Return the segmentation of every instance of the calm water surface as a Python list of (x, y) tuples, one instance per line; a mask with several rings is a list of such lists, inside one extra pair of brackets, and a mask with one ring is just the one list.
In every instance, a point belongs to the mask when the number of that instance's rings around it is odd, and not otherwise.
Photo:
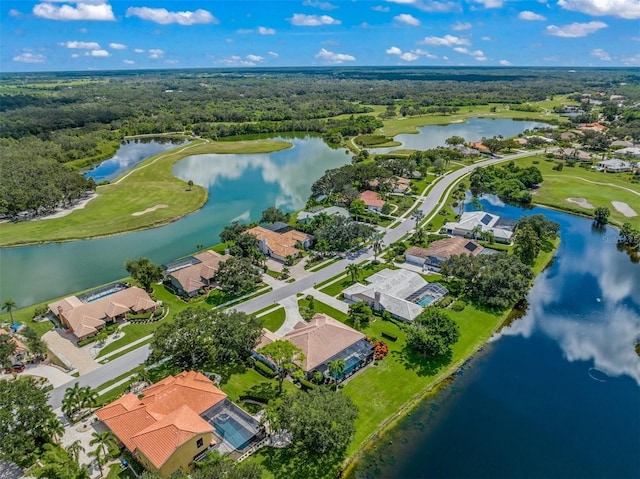
[[(640, 335), (640, 265), (632, 263), (626, 253), (616, 250), (616, 230), (594, 231), (589, 220), (538, 208), (524, 214), (541, 212), (561, 224), (562, 242), (554, 262), (537, 280), (528, 297), (529, 308), (525, 316), (505, 328), (461, 370), (453, 383), (431, 399), (424, 402), (394, 430), (380, 439), (361, 462), (355, 476), (359, 478), (640, 478), (640, 359), (634, 351), (634, 342)], [(512, 207), (492, 206), (484, 202), (488, 211), (516, 219), (523, 211)]]
[(274, 204), (288, 211), (302, 208), (310, 193), (310, 185), (328, 169), (343, 165), (351, 159), (343, 149), (332, 150), (318, 137), (286, 138), (294, 148), (268, 154), (234, 155), (207, 155), (186, 158), (174, 165), (174, 175), (209, 188), (209, 201), (198, 211), (164, 227), (99, 239), (0, 249), (0, 298), (11, 298), (21, 307), (91, 287), (125, 276), (124, 263), (126, 259), (144, 256), (158, 264), (192, 253), (198, 244), (211, 245), (220, 241), (218, 235), (224, 226), (236, 219), (251, 221), (258, 220), (263, 209)]
[(186, 141), (154, 140), (135, 139), (123, 142), (115, 155), (111, 158), (101, 163), (94, 168), (83, 173), (86, 178), (92, 177), (96, 183), (106, 180), (111, 181), (149, 157), (174, 148), (178, 145), (186, 143)]
[(515, 136), (527, 130), (531, 130), (536, 127), (550, 127), (545, 123), (530, 121), (516, 121), (509, 119), (471, 118), (463, 123), (456, 123), (445, 125), (435, 125), (418, 128), (419, 134), (401, 134), (394, 137), (395, 141), (402, 142), (401, 146), (386, 148), (376, 148), (371, 150), (376, 153), (386, 153), (399, 149), (417, 149), (424, 150), (446, 145), (445, 140), (453, 136), (461, 136), (468, 142), (480, 141), (484, 137), (488, 138), (501, 135), (505, 138)]

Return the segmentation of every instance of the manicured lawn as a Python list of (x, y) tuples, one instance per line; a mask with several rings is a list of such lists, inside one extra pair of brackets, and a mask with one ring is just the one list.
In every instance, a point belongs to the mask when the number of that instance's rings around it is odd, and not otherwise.
[(264, 327), (269, 330), (273, 332), (277, 331), (281, 327), (284, 322), (286, 318), (285, 308), (280, 308), (264, 315), (259, 318), (262, 322)]
[(411, 188), (413, 193), (419, 195), (423, 193), (427, 186), (431, 184), (431, 182), (425, 179), (420, 179), (422, 180), (411, 180)]
[[(346, 275), (342, 281), (338, 281), (320, 290), (322, 292), (335, 297), (348, 287), (354, 284), (349, 275)], [(395, 266), (382, 263), (375, 264), (373, 263), (367, 263), (362, 269), (359, 279), (362, 281), (373, 274), (386, 268), (395, 269)], [(338, 277), (343, 276), (343, 273), (337, 276)]]
[[(44, 221), (29, 221), (17, 223), (0, 223), (0, 246), (96, 237), (153, 227), (173, 221), (201, 207), (207, 201), (207, 189), (196, 185), (189, 192), (186, 182), (172, 175), (171, 168), (179, 160), (190, 155), (212, 153), (265, 153), (285, 149), (291, 146), (288, 142), (272, 140), (241, 141), (235, 142), (205, 142), (199, 139), (186, 146), (181, 146), (169, 152), (162, 153), (146, 160), (120, 182), (98, 187), (98, 197), (89, 202), (86, 207), (61, 218)], [(168, 206), (136, 216), (132, 214), (144, 211), (158, 205)]]
[[(259, 397), (272, 398), (277, 397), (277, 380), (266, 378), (252, 368), (240, 367), (237, 373), (233, 374), (219, 386), (229, 397), (231, 401), (236, 402), (241, 395), (255, 395)], [(289, 381), (283, 382), (283, 390), (286, 392), (292, 392), (298, 389)]]
[(396, 210), (393, 213), (394, 216), (400, 216), (404, 214), (408, 209), (412, 207), (414, 202), (415, 202), (415, 198), (408, 196), (404, 196), (390, 195), (388, 201), (392, 204), (397, 206)]
[[(346, 323), (350, 317), (348, 315), (314, 298), (314, 311), (317, 313), (323, 313), (341, 322)], [(299, 308), (309, 308), (309, 302), (304, 298), (300, 298), (298, 301)]]
[[(572, 211), (591, 216), (594, 209), (586, 209), (575, 203), (568, 202), (566, 198), (583, 198), (596, 207), (606, 207), (611, 211), (610, 222), (619, 225), (629, 221), (635, 228), (640, 228), (640, 207), (636, 206), (640, 204), (640, 183), (631, 182), (631, 174), (623, 173), (606, 173), (578, 167), (564, 167), (562, 171), (555, 171), (551, 169), (557, 162), (546, 160), (544, 156), (519, 159), (517, 165), (526, 167), (533, 165), (533, 161), (539, 161), (534, 166), (538, 167), (543, 175), (544, 181), (534, 193), (533, 199), (534, 203)], [(631, 206), (639, 216), (626, 217), (612, 206), (612, 201), (624, 202)]]

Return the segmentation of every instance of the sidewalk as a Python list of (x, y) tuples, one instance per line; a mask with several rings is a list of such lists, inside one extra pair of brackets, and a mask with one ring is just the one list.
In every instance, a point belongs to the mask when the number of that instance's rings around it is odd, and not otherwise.
[(349, 305), (346, 303), (333, 297), (326, 294), (318, 290), (313, 288), (309, 288), (308, 290), (303, 291), (303, 294), (310, 294), (320, 301), (344, 313), (348, 314), (349, 310)]

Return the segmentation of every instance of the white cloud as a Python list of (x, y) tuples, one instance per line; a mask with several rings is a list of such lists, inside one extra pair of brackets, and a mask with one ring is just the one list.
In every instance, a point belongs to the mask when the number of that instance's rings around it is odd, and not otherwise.
[(200, 9), (192, 11), (171, 12), (163, 8), (135, 7), (129, 7), (126, 12), (127, 17), (135, 16), (145, 20), (164, 25), (176, 23), (184, 26), (188, 26), (198, 24), (216, 24), (220, 21), (206, 10)]
[(411, 52), (406, 52), (402, 54), (399, 57), (401, 60), (409, 62), (417, 60), (419, 57), (419, 56)]
[(264, 60), (264, 57), (257, 55), (250, 54), (246, 56), (246, 58), (247, 60), (253, 62), (259, 62)]
[(271, 51), (270, 52), (269, 50), (268, 55), (275, 58), (279, 57), (279, 54), (275, 52)]
[(9, 16), (14, 17), (21, 17), (22, 15), (22, 14), (19, 10), (15, 9), (10, 9), (8, 13), (9, 13)]
[(637, 0), (559, 0), (558, 5), (564, 9), (583, 13), (595, 16), (613, 16), (628, 19), (636, 19), (640, 18), (640, 2)]
[(472, 24), (468, 22), (456, 22), (452, 27), (453, 32), (454, 31), (461, 31), (468, 30), (472, 28)]
[(523, 11), (519, 13), (518, 18), (522, 20), (531, 21), (545, 21), (546, 17), (544, 16), (531, 11)]
[(562, 26), (550, 25), (546, 27), (546, 32), (550, 35), (567, 38), (574, 38), (583, 37), (596, 32), (601, 29), (609, 27), (608, 25), (599, 21), (592, 21), (587, 23), (574, 23)]
[(372, 7), (372, 10), (379, 12), (386, 13), (390, 11), (390, 9), (391, 8), (380, 5)]
[(72, 53), (71, 56), (71, 58), (79, 58), (80, 56), (80, 54), (76, 53)]
[(414, 53), (421, 56), (425, 56), (426, 58), (433, 59), (438, 59), (438, 56), (432, 54), (427, 51), (419, 49), (418, 49), (411, 51)]
[(165, 53), (162, 49), (149, 49), (148, 51), (149, 55), (148, 58), (153, 59), (159, 59), (163, 57)]
[(402, 50), (397, 47), (393, 46), (389, 48), (386, 51), (387, 54), (400, 55), (402, 54)]
[(235, 33), (243, 35), (246, 34), (250, 34), (254, 33), (254, 30), (252, 29), (239, 29), (235, 31), (237, 32)]
[(14, 62), (31, 63), (42, 63), (46, 60), (45, 56), (41, 54), (37, 54), (26, 52), (12, 58)]
[(116, 50), (120, 50), (127, 49), (127, 45), (126, 45), (119, 43), (115, 43), (113, 42), (109, 44), (109, 48)]
[(499, 61), (499, 64), (502, 66), (509, 66), (513, 64), (507, 60), (502, 59), (502, 60)]
[(394, 20), (397, 22), (412, 26), (418, 26), (420, 25), (420, 21), (416, 18), (409, 14), (401, 14), (394, 17)]
[(640, 64), (640, 54), (636, 54), (636, 55), (628, 57), (623, 57), (622, 60), (623, 64), (627, 66), (639, 66)]
[(108, 57), (112, 55), (107, 51), (103, 49), (99, 49), (97, 50), (92, 50), (88, 52), (85, 53), (86, 56), (97, 57)]
[(133, 52), (140, 54), (145, 52), (145, 50), (143, 49), (137, 48), (133, 50), (135, 51)]
[(77, 5), (75, 7), (68, 4), (58, 6), (51, 2), (45, 2), (37, 4), (33, 7), (33, 14), (38, 17), (52, 20), (71, 21), (85, 20), (86, 21), (115, 21), (115, 17), (111, 5), (102, 1), (70, 1), (68, 3)]
[(332, 10), (337, 8), (339, 7), (329, 2), (327, 2), (316, 0), (306, 0), (303, 2), (303, 6), (307, 6), (320, 9), (323, 10)]
[(434, 36), (426, 37), (420, 42), (418, 43), (436, 46), (446, 46), (450, 47), (458, 45), (470, 45), (469, 40), (451, 35), (448, 34), (443, 37), (438, 37)]
[(609, 54), (603, 49), (597, 48), (599, 49), (595, 49), (590, 52), (590, 55), (595, 57), (603, 61), (611, 61), (611, 58)]
[(453, 50), (459, 53), (465, 54), (469, 54), (470, 53), (468, 49), (464, 47), (455, 47), (457, 48), (453, 48)]
[(483, 5), (486, 9), (493, 8), (499, 8), (503, 6), (504, 2), (504, 0), (473, 0), (474, 2), (475, 3)]
[(135, 61), (127, 59), (126, 59), (122, 61), (124, 62), (123, 63), (130, 65), (135, 64)]
[(355, 61), (356, 59), (354, 56), (342, 53), (334, 53), (323, 48), (315, 55), (315, 59), (316, 58), (329, 63), (336, 64), (342, 63), (346, 61)]
[(481, 40), (486, 41), (492, 41), (491, 37), (487, 36), (483, 36), (481, 39)]
[(485, 61), (488, 59), (487, 58), (481, 50), (476, 50), (472, 51), (467, 48), (463, 47), (456, 47), (452, 49), (459, 53), (467, 55), (474, 57), (477, 61)]
[(87, 49), (91, 50), (92, 49), (96, 50), (100, 48), (100, 45), (96, 42), (69, 41), (65, 42), (62, 42), (57, 45), (62, 46), (71, 49)]
[(430, 12), (447, 12), (460, 10), (460, 6), (458, 2), (452, 1), (421, 0), (387, 0), (387, 2), (405, 5), (409, 5), (423, 11)]
[(244, 58), (238, 55), (233, 55), (230, 57), (226, 57), (221, 61), (228, 66), (239, 66), (243, 67), (250, 66), (256, 66), (255, 59), (256, 58), (264, 59), (261, 57), (252, 55), (248, 55)]
[(275, 29), (261, 26), (259, 26), (257, 30), (258, 34), (263, 35), (273, 35), (276, 33)]
[(327, 15), (308, 15), (304, 14), (294, 13), (292, 18), (289, 19), (291, 24), (297, 26), (313, 26), (330, 25), (334, 25), (341, 24), (341, 21)]

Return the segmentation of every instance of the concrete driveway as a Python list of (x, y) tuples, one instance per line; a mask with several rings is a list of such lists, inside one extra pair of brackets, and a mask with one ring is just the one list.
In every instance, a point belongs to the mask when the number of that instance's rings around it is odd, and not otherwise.
[(82, 375), (99, 367), (99, 364), (84, 350), (77, 347), (68, 335), (58, 329), (54, 329), (44, 334), (42, 338), (53, 353), (70, 369), (76, 369)]
[(25, 371), (20, 374), (46, 378), (53, 387), (55, 388), (74, 379), (74, 377), (56, 367), (48, 365), (27, 365)]

